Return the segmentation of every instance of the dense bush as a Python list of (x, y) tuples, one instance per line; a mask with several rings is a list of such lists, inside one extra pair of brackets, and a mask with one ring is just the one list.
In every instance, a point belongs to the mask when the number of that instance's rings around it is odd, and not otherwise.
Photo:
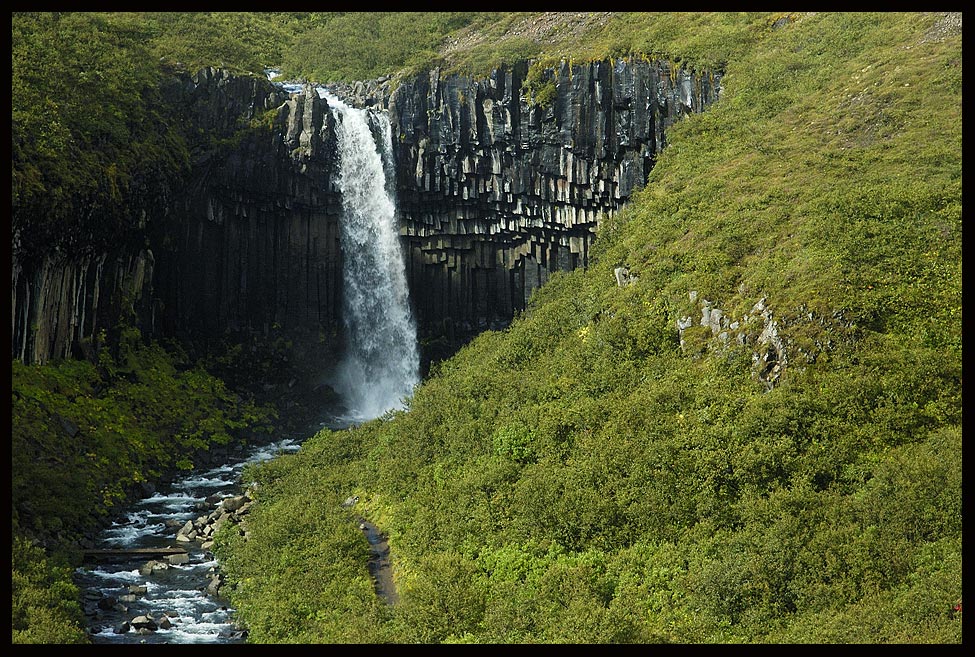
[(86, 644), (88, 640), (83, 628), (84, 619), (78, 599), (78, 591), (72, 581), (72, 569), (67, 564), (51, 563), (43, 550), (22, 537), (14, 536), (12, 542), (12, 644)]

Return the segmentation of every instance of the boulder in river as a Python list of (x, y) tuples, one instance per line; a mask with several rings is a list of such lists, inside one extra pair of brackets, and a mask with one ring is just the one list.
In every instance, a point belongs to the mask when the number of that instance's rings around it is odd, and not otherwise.
[(130, 621), (132, 627), (136, 629), (137, 631), (142, 630), (154, 631), (158, 629), (158, 624), (151, 616), (145, 615), (141, 615), (134, 618)]

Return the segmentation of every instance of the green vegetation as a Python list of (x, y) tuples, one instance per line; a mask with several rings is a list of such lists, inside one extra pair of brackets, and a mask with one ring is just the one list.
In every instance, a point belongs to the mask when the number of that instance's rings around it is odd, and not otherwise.
[(140, 12), (132, 14), (133, 19), (143, 22), (152, 36), (150, 44), (154, 58), (160, 60), (169, 67), (193, 72), (207, 66), (225, 68), (239, 74), (263, 75), (265, 69), (279, 65), (290, 43), (296, 35), (314, 26), (327, 24), (332, 15), (289, 12)]
[(269, 431), (267, 411), (227, 390), (221, 382), (198, 367), (189, 368), (157, 344), (143, 345), (137, 329), (125, 330), (117, 358), (102, 348), (97, 366), (87, 361), (66, 361), (57, 365), (29, 366), (17, 361), (12, 362), (13, 480), (14, 526), (46, 541), (60, 534), (78, 533), (88, 527), (71, 523), (91, 520), (92, 511), (105, 516), (141, 482), (156, 480), (171, 468), (192, 469), (195, 455), (213, 445), (228, 445), (240, 429)]
[(70, 566), (62, 562), (50, 563), (43, 550), (21, 537), (14, 535), (12, 542), (12, 644), (87, 644), (88, 640), (84, 630), (84, 618), (78, 599), (77, 587), (72, 583)]
[(97, 366), (87, 361), (65, 361), (56, 365), (30, 366), (12, 360), (11, 454), (12, 464), (13, 639), (15, 643), (78, 643), (80, 611), (69, 565), (76, 564), (70, 545), (136, 495), (140, 485), (179, 470), (192, 470), (213, 447), (243, 444), (245, 437), (269, 437), (275, 414), (270, 408), (259, 406), (226, 389), (223, 383), (197, 366), (190, 367), (178, 349), (167, 351), (155, 343), (144, 345), (136, 329), (126, 329), (115, 357), (107, 347), (100, 350)]
[(530, 104), (537, 105), (544, 108), (550, 106), (556, 97), (557, 89), (556, 84), (557, 70), (553, 70), (558, 63), (552, 60), (538, 59), (529, 66), (528, 71), (522, 86), (522, 92)]
[[(189, 140), (169, 126), (158, 83), (171, 68), (221, 65), (240, 72), (276, 65), (289, 77), (354, 81), (440, 63), (450, 70), (484, 74), (499, 63), (577, 61), (626, 55), (663, 59), (698, 70), (723, 70), (721, 101), (674, 126), (648, 182), (623, 212), (601, 222), (590, 268), (553, 276), (508, 330), (485, 333), (431, 373), (405, 410), (345, 431), (318, 433), (298, 452), (246, 471), (258, 486), (247, 535), (219, 533), (217, 547), (233, 601), (252, 642), (471, 643), (961, 643), (961, 616), (951, 612), (962, 591), (961, 396), (961, 36), (932, 13), (623, 13), (578, 29), (533, 33), (547, 18), (529, 13), (15, 13), (12, 18), (12, 223), (22, 250), (94, 248), (128, 230), (152, 191), (186, 172)], [(131, 489), (271, 421), (267, 411), (239, 398), (175, 347), (163, 349), (124, 329), (116, 352), (103, 347), (99, 363), (69, 362), (41, 367), (12, 363), (13, 642), (73, 643), (85, 640), (65, 545), (122, 502)], [(677, 320), (701, 314), (691, 291), (738, 319), (762, 299), (778, 323), (790, 360), (772, 391), (754, 379), (752, 345), (723, 344), (696, 326), (678, 344)], [(341, 500), (359, 494), (356, 509), (388, 533), (400, 602), (390, 608), (374, 595), (367, 567), (368, 548)], [(536, 63), (526, 81), (534, 101), (544, 105), (551, 72)], [(623, 262), (637, 280), (618, 288), (612, 270)], [(233, 350), (209, 365), (232, 371)], [(273, 356), (249, 366), (273, 372)]]
[[(590, 269), (556, 276), (536, 293), (527, 312), (503, 332), (487, 332), (435, 369), (404, 411), (347, 431), (318, 433), (297, 453), (246, 473), (260, 485), (247, 539), (223, 535), (218, 552), (233, 585), (232, 599), (254, 642), (407, 642), (961, 643), (961, 617), (951, 611), (962, 587), (961, 458), (961, 36), (938, 31), (939, 14), (626, 15), (615, 38), (616, 52), (679, 53), (706, 66), (726, 62), (721, 101), (675, 126), (648, 183), (623, 212), (601, 224)], [(686, 353), (678, 346), (676, 320), (698, 308), (688, 301), (691, 290), (738, 318), (764, 298), (792, 359), (771, 392), (752, 377), (752, 346), (726, 346), (702, 331)], [(340, 502), (352, 493), (362, 497), (357, 509), (389, 533), (400, 603), (384, 608), (369, 594), (363, 542)], [(619, 288), (612, 274), (624, 262), (638, 281)]]
[(284, 53), (280, 61), (280, 66), (285, 76), (325, 82), (364, 80), (371, 79), (409, 67), (419, 71), (438, 62), (438, 51), (445, 34), (468, 23), (476, 14), (465, 12), (352, 12), (336, 16), (321, 26), (304, 31)]
[(12, 14), (12, 223), (16, 251), (26, 256), (59, 248), (74, 254), (114, 244), (137, 228), (137, 218), (152, 207), (155, 195), (160, 195), (189, 168), (186, 148), (176, 131), (159, 129), (168, 124), (159, 91), (162, 71), (147, 46), (150, 37), (145, 24), (127, 15), (53, 12)]

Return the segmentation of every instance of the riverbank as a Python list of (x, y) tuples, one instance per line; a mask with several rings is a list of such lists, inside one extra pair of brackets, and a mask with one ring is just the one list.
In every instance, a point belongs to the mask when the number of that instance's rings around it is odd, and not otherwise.
[(75, 570), (75, 580), (81, 590), (89, 635), (93, 643), (240, 643), (246, 639), (246, 631), (235, 623), (233, 610), (221, 592), (223, 576), (211, 549), (215, 533), (224, 525), (240, 526), (252, 503), (247, 493), (240, 490), (241, 471), (249, 464), (272, 459), (280, 454), (297, 451), (301, 445), (289, 438), (252, 451), (247, 458), (225, 463), (205, 472), (192, 474), (130, 507), (123, 521), (115, 523), (98, 537), (96, 556), (113, 555), (112, 561), (96, 560)]

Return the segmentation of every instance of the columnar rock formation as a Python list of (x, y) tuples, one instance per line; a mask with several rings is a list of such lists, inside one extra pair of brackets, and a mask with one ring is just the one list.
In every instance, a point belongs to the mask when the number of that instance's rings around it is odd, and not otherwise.
[(151, 250), (137, 245), (122, 246), (109, 252), (72, 258), (59, 254), (48, 254), (28, 268), (14, 257), (12, 264), (12, 357), (27, 362), (43, 362), (84, 355), (92, 345), (97, 344), (101, 330), (118, 324), (120, 317), (142, 317), (145, 325), (151, 327), (156, 320), (153, 293), (154, 256)]
[(15, 244), (12, 277), (12, 357), (42, 363), (86, 351), (104, 329), (110, 333), (124, 320), (139, 326), (145, 336), (215, 337), (229, 330), (268, 331), (273, 325), (317, 341), (321, 333), (334, 333), (341, 322), (341, 257), (338, 227), (341, 199), (331, 183), (334, 137), (330, 114), (315, 94), (291, 95), (261, 78), (235, 77), (225, 71), (211, 68), (173, 79), (163, 93), (184, 127), (193, 161), (181, 188), (171, 190), (168, 198), (153, 199), (154, 215), (143, 218), (131, 235), (121, 236), (116, 249), (90, 257), (56, 253), (22, 262)]
[[(524, 93), (528, 64), (500, 68), (484, 79), (430, 72), (400, 81), (395, 88), (387, 78), (334, 89), (348, 103), (389, 109), (393, 130), (398, 196), (411, 293), (422, 334), (464, 339), (485, 327), (505, 325), (551, 272), (587, 265), (590, 242), (601, 217), (617, 211), (644, 182), (666, 140), (666, 129), (686, 113), (701, 111), (718, 96), (718, 79), (640, 58), (579, 64), (564, 63), (535, 77), (552, 92), (546, 102), (534, 102)], [(125, 318), (149, 336), (215, 337), (234, 330), (265, 332), (276, 326), (291, 335), (341, 343), (342, 251), (339, 228), (342, 199), (335, 186), (335, 131), (326, 101), (310, 90), (292, 95), (262, 78), (236, 77), (218, 69), (204, 69), (194, 75), (175, 77), (163, 94), (183, 126), (193, 162), (182, 186), (142, 204), (151, 209), (110, 253), (18, 258), (15, 234), (12, 276), (12, 357), (40, 363), (84, 352), (103, 330), (112, 331)]]
[[(342, 201), (331, 183), (334, 153), (334, 129), (331, 116), (316, 94), (289, 95), (258, 79), (232, 78), (222, 71), (202, 71), (186, 89), (186, 98), (181, 101), (197, 125), (220, 126), (217, 135), (228, 142), (206, 150), (196, 162), (178, 224), (166, 227), (168, 247), (165, 254), (158, 254), (160, 295), (166, 307), (167, 332), (184, 332), (194, 335), (215, 335), (224, 331), (246, 329), (267, 331), (273, 324), (313, 334), (335, 328), (340, 320), (341, 264), (338, 224)], [(252, 122), (255, 127), (240, 129)]]
[(500, 68), (484, 79), (441, 74), (439, 69), (403, 82), (389, 97), (389, 108), (398, 131), (396, 136), (399, 203), (407, 242), (413, 295), (421, 328), (429, 334), (446, 330), (468, 335), (489, 326), (507, 323), (551, 272), (587, 265), (589, 245), (601, 217), (614, 214), (642, 184), (666, 142), (666, 129), (685, 113), (700, 112), (718, 97), (718, 81), (709, 74), (695, 74), (663, 62), (632, 58), (579, 64), (563, 63), (540, 77), (550, 89), (549, 101), (536, 104), (525, 90), (528, 65)]

